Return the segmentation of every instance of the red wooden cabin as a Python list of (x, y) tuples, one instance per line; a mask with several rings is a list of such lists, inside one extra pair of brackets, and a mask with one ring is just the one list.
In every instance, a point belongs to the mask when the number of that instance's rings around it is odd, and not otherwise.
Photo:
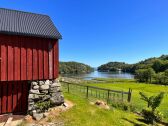
[(58, 77), (58, 68), (59, 64), (58, 57), (58, 40), (62, 38), (60, 34), (49, 17), (45, 15), (31, 13), (13, 10), (5, 9), (0, 8), (0, 13), (0, 114), (9, 113), (23, 113), (27, 111), (27, 97), (29, 89), (28, 81), (39, 80), (54, 79)]

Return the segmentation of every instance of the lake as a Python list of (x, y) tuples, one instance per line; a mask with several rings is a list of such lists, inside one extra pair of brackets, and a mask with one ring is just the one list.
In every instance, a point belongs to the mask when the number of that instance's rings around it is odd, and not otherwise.
[(94, 78), (118, 78), (129, 79), (133, 79), (134, 77), (134, 75), (132, 74), (119, 71), (117, 72), (101, 72), (96, 71), (86, 74), (79, 74), (71, 75), (73, 74), (69, 75), (63, 75), (66, 77), (71, 77), (78, 78), (86, 80), (90, 80)]

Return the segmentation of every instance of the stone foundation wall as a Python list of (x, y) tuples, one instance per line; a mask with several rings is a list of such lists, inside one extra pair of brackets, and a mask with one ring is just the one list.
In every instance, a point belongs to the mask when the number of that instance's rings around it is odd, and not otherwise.
[(30, 115), (34, 116), (35, 114), (39, 114), (44, 112), (47, 111), (48, 107), (51, 107), (58, 106), (64, 103), (64, 98), (62, 94), (61, 88), (61, 84), (60, 84), (59, 80), (55, 79), (57, 80), (36, 81), (32, 81), (31, 83), (31, 87), (29, 92), (28, 101), (28, 111)]

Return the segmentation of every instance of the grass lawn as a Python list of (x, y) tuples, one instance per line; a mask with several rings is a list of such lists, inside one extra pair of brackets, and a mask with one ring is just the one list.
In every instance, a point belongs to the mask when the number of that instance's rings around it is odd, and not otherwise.
[[(65, 123), (66, 126), (136, 126), (134, 125), (141, 126), (146, 126), (143, 122), (139, 122), (137, 119), (141, 118), (132, 113), (127, 112), (115, 109), (110, 110), (106, 110), (98, 107), (94, 105), (91, 105), (87, 99), (81, 97), (66, 93), (64, 93), (65, 98), (71, 101), (75, 104), (74, 107), (67, 111), (62, 113), (59, 117), (59, 119), (62, 119)], [(58, 120), (58, 117), (57, 118)]]
[(143, 108), (147, 107), (146, 106), (145, 102), (140, 99), (140, 97), (139, 92), (143, 92), (150, 96), (151, 95), (155, 95), (159, 93), (160, 92), (165, 92), (165, 96), (161, 105), (159, 108), (159, 109), (165, 116), (165, 118), (168, 122), (168, 86), (156, 85), (150, 84), (138, 83), (133, 80), (119, 79), (95, 79), (101, 82), (100, 83), (90, 82), (89, 85), (99, 87), (110, 89), (120, 90), (127, 91), (130, 87), (133, 91), (132, 96), (132, 103), (137, 107), (139, 111)]

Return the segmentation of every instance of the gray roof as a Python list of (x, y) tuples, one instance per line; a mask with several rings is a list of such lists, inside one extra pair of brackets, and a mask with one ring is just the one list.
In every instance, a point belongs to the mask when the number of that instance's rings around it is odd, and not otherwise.
[(10, 34), (17, 35), (31, 36), (38, 37), (48, 38), (57, 39), (61, 39), (62, 37), (60, 33), (59, 33), (57, 29), (54, 25), (49, 16), (45, 15), (37, 14), (26, 12), (19, 11), (6, 9), (2, 8), (0, 8), (0, 33)]

